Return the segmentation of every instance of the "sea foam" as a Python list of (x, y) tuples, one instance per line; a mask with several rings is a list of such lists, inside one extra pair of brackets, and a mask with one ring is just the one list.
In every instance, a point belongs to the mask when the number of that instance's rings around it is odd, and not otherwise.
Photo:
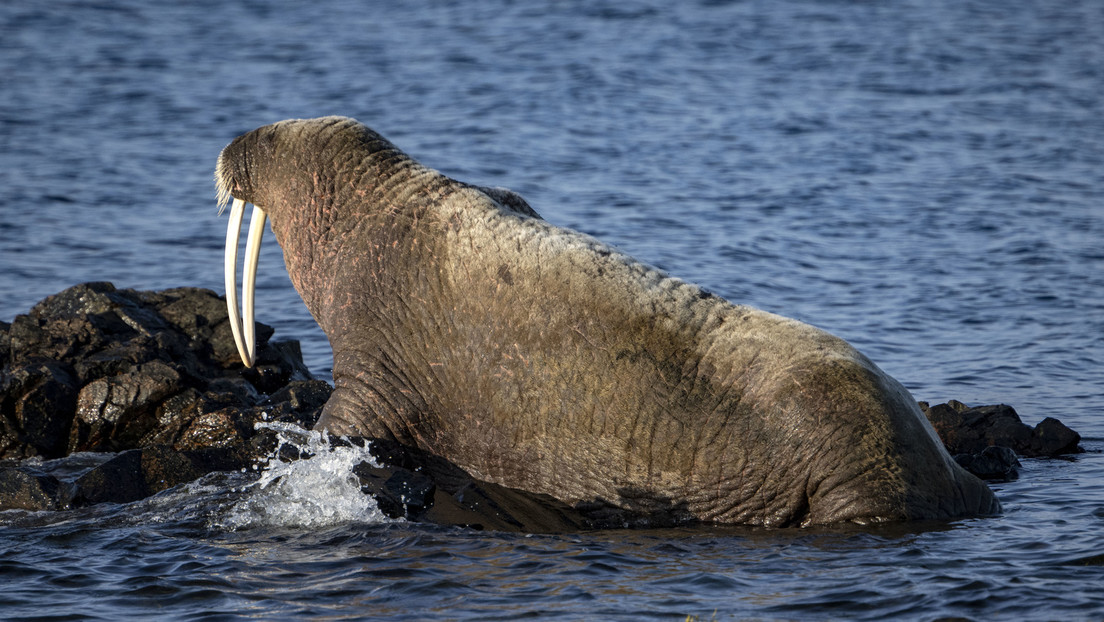
[[(362, 491), (359, 479), (353, 471), (354, 467), (363, 462), (378, 466), (366, 447), (352, 445), (331, 446), (329, 435), (287, 423), (261, 422), (256, 427), (277, 432), (278, 445), (265, 462), (253, 466), (260, 471), (259, 478), (244, 487), (242, 495), (217, 522), (217, 526), (233, 530), (254, 527), (304, 527), (315, 528), (350, 522), (379, 523), (392, 521), (378, 509), (375, 499)], [(281, 455), (288, 446), (304, 457), (294, 460), (281, 459)]]

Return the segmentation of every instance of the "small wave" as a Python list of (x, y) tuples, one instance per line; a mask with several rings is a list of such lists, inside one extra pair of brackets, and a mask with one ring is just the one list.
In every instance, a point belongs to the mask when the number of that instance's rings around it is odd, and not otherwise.
[[(253, 465), (260, 473), (260, 477), (242, 490), (244, 494), (220, 517), (215, 520), (213, 526), (231, 530), (258, 527), (301, 527), (315, 528), (351, 522), (375, 523), (392, 522), (378, 508), (374, 498), (362, 492), (359, 479), (352, 469), (363, 462), (379, 467), (366, 446), (361, 447), (353, 445), (331, 446), (329, 434), (305, 429), (289, 423), (262, 422), (257, 424), (258, 429), (268, 429), (277, 432), (278, 444), (264, 464)], [(287, 449), (296, 450), (302, 458), (288, 461), (282, 458)]]

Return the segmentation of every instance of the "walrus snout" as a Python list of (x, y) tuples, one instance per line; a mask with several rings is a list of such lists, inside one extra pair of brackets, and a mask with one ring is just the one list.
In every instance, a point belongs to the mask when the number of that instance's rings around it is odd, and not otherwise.
[(217, 203), (221, 210), (235, 198), (251, 203), (255, 203), (252, 180), (248, 168), (249, 159), (247, 143), (253, 133), (237, 137), (220, 152), (215, 171), (215, 179), (217, 194)]

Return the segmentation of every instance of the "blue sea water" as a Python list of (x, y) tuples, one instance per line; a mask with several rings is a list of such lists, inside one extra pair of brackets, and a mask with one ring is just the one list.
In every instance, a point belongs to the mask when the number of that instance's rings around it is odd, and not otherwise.
[[(0, 617), (15, 619), (653, 619), (1104, 619), (1104, 11), (1092, 1), (693, 1), (461, 2), (61, 1), (0, 3), (0, 316), (6, 322), (52, 292), (92, 279), (143, 289), (194, 285), (220, 290), (225, 216), (218, 218), (212, 176), (218, 151), (237, 134), (283, 118), (341, 114), (358, 117), (424, 163), (465, 181), (514, 188), (551, 222), (582, 230), (724, 296), (817, 325), (851, 341), (922, 400), (1012, 404), (1029, 424), (1053, 415), (1082, 433), (1085, 452), (1069, 460), (1025, 460), (1019, 480), (993, 485), (1006, 510), (1001, 517), (940, 525), (824, 530), (689, 529), (524, 537), (391, 523), (339, 493), (308, 499), (320, 473), (303, 472), (299, 491), (249, 487), (249, 474), (223, 474), (137, 503), (56, 513), (0, 512)], [(269, 236), (259, 277), (258, 319), (276, 327), (278, 337), (300, 339), (309, 365), (324, 378), (329, 372), (329, 348), (287, 280), (279, 249)]]

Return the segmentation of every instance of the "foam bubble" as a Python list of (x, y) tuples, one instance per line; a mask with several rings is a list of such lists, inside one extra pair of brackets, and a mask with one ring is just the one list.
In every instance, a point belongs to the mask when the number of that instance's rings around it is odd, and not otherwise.
[[(267, 526), (316, 528), (349, 522), (381, 523), (391, 521), (378, 508), (374, 499), (361, 491), (361, 484), (352, 469), (363, 461), (378, 466), (366, 447), (348, 446), (331, 447), (327, 434), (301, 428), (293, 424), (273, 422), (259, 422), (256, 428), (277, 431), (278, 445), (265, 464), (259, 465), (260, 477), (243, 489), (244, 495), (232, 505), (219, 522), (220, 527), (231, 529)], [(281, 450), (289, 446), (297, 450), (305, 458), (288, 461), (280, 459)]]

